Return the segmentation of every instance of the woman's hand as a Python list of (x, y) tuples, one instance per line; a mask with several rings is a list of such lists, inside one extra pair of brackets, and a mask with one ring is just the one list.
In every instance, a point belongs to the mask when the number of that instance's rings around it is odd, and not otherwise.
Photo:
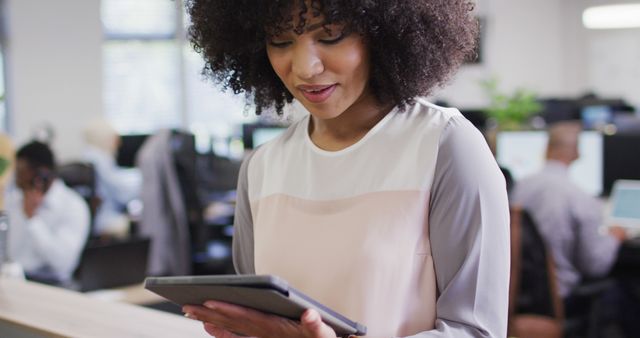
[(304, 312), (300, 319), (300, 323), (278, 316), (268, 314), (236, 305), (212, 301), (206, 301), (203, 306), (185, 305), (182, 310), (187, 317), (204, 322), (204, 327), (207, 333), (218, 338), (233, 338), (247, 336), (265, 338), (336, 338), (336, 332), (323, 322), (317, 311), (309, 309)]

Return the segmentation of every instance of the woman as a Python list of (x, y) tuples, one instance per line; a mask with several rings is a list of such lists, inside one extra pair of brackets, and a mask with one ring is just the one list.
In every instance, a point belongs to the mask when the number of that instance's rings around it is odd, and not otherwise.
[[(509, 260), (508, 249), (508, 209), (504, 180), (481, 134), (455, 109), (438, 107), (422, 99), (451, 76), (473, 49), (477, 28), (469, 3), (462, 0), (410, 1), (235, 1), (193, 0), (188, 4), (193, 24), (189, 31), (195, 47), (206, 58), (205, 74), (253, 100), (258, 111), (273, 108), (280, 112), (285, 103), (297, 99), (311, 114), (293, 125), (282, 136), (256, 150), (243, 164), (239, 180), (234, 243), (234, 262), (238, 273), (277, 274), (300, 290), (351, 319), (367, 325), (369, 337), (472, 337), (505, 337), (506, 329)], [(305, 311), (299, 323), (228, 304), (207, 301), (203, 306), (184, 306), (186, 316), (205, 322), (205, 331), (217, 337), (237, 337), (233, 332), (256, 337), (336, 337), (314, 310)]]

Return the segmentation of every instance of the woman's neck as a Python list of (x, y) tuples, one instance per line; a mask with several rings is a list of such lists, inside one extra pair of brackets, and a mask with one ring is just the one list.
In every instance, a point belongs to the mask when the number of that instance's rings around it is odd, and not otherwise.
[(329, 151), (338, 151), (356, 143), (363, 137), (381, 120), (390, 112), (393, 107), (391, 104), (379, 104), (372, 97), (370, 102), (362, 102), (358, 105), (354, 105), (346, 111), (333, 119), (320, 119), (310, 115), (309, 134), (311, 139), (315, 145), (322, 149)]

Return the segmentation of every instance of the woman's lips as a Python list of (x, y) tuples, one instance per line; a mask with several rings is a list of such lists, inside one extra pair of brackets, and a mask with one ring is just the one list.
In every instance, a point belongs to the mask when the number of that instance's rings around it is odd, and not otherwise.
[(333, 84), (331, 85), (302, 85), (298, 86), (298, 88), (304, 97), (309, 101), (313, 103), (320, 103), (328, 99), (331, 95), (335, 89), (337, 85)]

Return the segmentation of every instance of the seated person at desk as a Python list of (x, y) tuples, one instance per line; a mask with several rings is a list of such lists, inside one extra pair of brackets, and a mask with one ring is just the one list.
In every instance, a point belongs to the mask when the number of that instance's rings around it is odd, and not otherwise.
[(615, 262), (619, 245), (626, 237), (625, 231), (619, 227), (611, 227), (608, 234), (602, 234), (598, 231), (603, 222), (603, 209), (601, 203), (571, 182), (569, 175), (569, 166), (579, 157), (578, 146), (578, 138), (581, 131), (581, 124), (574, 122), (560, 122), (550, 127), (546, 156), (547, 162), (541, 171), (516, 183), (512, 198), (513, 204), (523, 207), (530, 213), (538, 229), (553, 257), (556, 268), (556, 276), (560, 295), (566, 299), (584, 277), (600, 277), (607, 274)]
[(89, 211), (85, 201), (75, 192), (69, 188), (60, 180), (56, 178), (54, 155), (46, 143), (32, 142), (17, 150), (15, 185), (8, 190), (6, 201), (8, 214), (10, 218), (9, 252), (12, 259), (22, 265), (27, 277), (41, 281), (63, 284), (70, 280), (79, 260), (80, 255), (88, 236), (89, 226)]
[(97, 197), (101, 200), (96, 213), (94, 235), (127, 235), (129, 231), (129, 220), (125, 212), (127, 203), (140, 196), (142, 178), (138, 169), (125, 169), (118, 166), (115, 160), (116, 152), (120, 142), (120, 137), (114, 128), (106, 121), (102, 119), (93, 120), (85, 129), (84, 134), (87, 145), (84, 155), (84, 159), (93, 165), (96, 175), (96, 183)]

